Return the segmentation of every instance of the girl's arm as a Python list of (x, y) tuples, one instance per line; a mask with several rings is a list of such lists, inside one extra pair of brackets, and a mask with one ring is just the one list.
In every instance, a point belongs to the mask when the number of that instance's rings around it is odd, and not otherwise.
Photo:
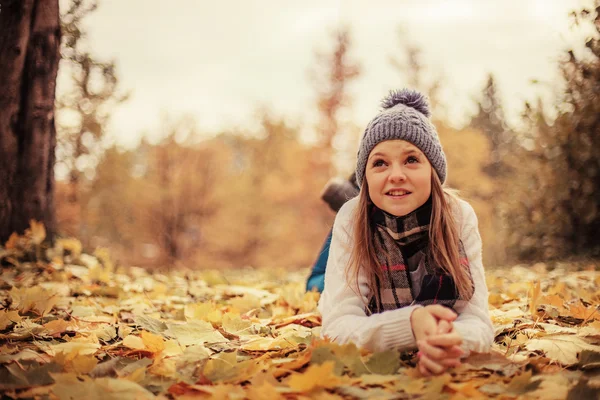
[(465, 358), (471, 351), (478, 352), (489, 352), (494, 339), (494, 331), (489, 313), (488, 302), (488, 293), (482, 260), (482, 244), (478, 228), (478, 219), (473, 209), (467, 202), (462, 202), (462, 214), (463, 222), (461, 232), (461, 238), (469, 262), (475, 290), (472, 299), (459, 311), (459, 315), (453, 323), (455, 328), (461, 335), (463, 339), (463, 350), (465, 350)]
[(371, 351), (380, 351), (398, 347), (404, 348), (417, 347), (410, 322), (411, 311), (421, 306), (411, 306), (367, 316), (365, 312), (365, 306), (368, 302), (368, 289), (364, 275), (359, 276), (359, 292), (355, 293), (354, 284), (350, 285), (346, 276), (346, 269), (349, 261), (352, 223), (353, 214), (358, 198), (346, 202), (337, 214), (333, 229), (333, 234), (325, 276), (325, 287), (319, 302), (318, 308), (322, 315), (322, 322), (321, 335), (326, 336), (341, 344), (352, 342)]

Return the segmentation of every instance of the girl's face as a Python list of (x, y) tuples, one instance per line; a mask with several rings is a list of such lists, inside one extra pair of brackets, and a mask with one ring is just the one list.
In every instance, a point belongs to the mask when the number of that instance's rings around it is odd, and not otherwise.
[(376, 145), (368, 156), (365, 174), (371, 201), (379, 208), (395, 216), (405, 216), (418, 208), (426, 202), (431, 194), (431, 181), (432, 167), (426, 156), (415, 145), (403, 140), (387, 140)]

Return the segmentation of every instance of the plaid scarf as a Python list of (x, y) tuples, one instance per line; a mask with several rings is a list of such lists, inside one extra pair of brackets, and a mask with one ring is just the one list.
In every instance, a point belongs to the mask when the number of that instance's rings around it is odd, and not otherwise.
[[(434, 265), (429, 246), (429, 227), (432, 210), (431, 196), (425, 204), (406, 216), (396, 217), (374, 206), (371, 212), (371, 218), (374, 229), (374, 244), (385, 281), (376, 280), (378, 290), (370, 300), (368, 311), (374, 313), (395, 309), (414, 304), (428, 305), (433, 304), (440, 304), (453, 308), (458, 301), (469, 300), (460, 298), (453, 278), (438, 266)], [(471, 279), (469, 265), (462, 242), (459, 243), (460, 264), (468, 270)], [(381, 309), (378, 309), (375, 295), (379, 296)]]

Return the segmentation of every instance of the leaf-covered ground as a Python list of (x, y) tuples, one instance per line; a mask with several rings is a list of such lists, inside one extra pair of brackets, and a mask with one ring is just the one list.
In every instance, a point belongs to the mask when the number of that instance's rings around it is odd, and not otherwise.
[(379, 399), (459, 399), (464, 398), (595, 399), (600, 397), (600, 275), (593, 264), (583, 271), (563, 265), (549, 271), (542, 265), (488, 271), (490, 307), (496, 330), (496, 341), (492, 353), (470, 356), (462, 366), (435, 378), (422, 378), (414, 367), (414, 354), (391, 351), (373, 354), (361, 351), (352, 345), (341, 346), (319, 340), (320, 317), (316, 311), (318, 293), (303, 293), (307, 271), (266, 270), (149, 272), (138, 268), (115, 268), (104, 250), (92, 255), (80, 254), (81, 245), (75, 240), (61, 240), (53, 250), (42, 249), (43, 228), (34, 226), (24, 237), (13, 237), (0, 252), (0, 392), (8, 398), (117, 399), (171, 398), (264, 399), (342, 398)]

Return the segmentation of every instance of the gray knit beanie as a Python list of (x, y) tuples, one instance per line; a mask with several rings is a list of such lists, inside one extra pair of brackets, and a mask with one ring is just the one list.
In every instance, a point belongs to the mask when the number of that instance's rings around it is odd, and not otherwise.
[(435, 128), (429, 119), (430, 113), (428, 101), (424, 95), (414, 90), (404, 89), (391, 92), (382, 101), (382, 111), (367, 125), (358, 150), (356, 174), (358, 186), (362, 184), (365, 172), (367, 159), (373, 148), (382, 141), (399, 139), (410, 142), (423, 152), (438, 175), (440, 181), (444, 184), (447, 169), (445, 156)]

